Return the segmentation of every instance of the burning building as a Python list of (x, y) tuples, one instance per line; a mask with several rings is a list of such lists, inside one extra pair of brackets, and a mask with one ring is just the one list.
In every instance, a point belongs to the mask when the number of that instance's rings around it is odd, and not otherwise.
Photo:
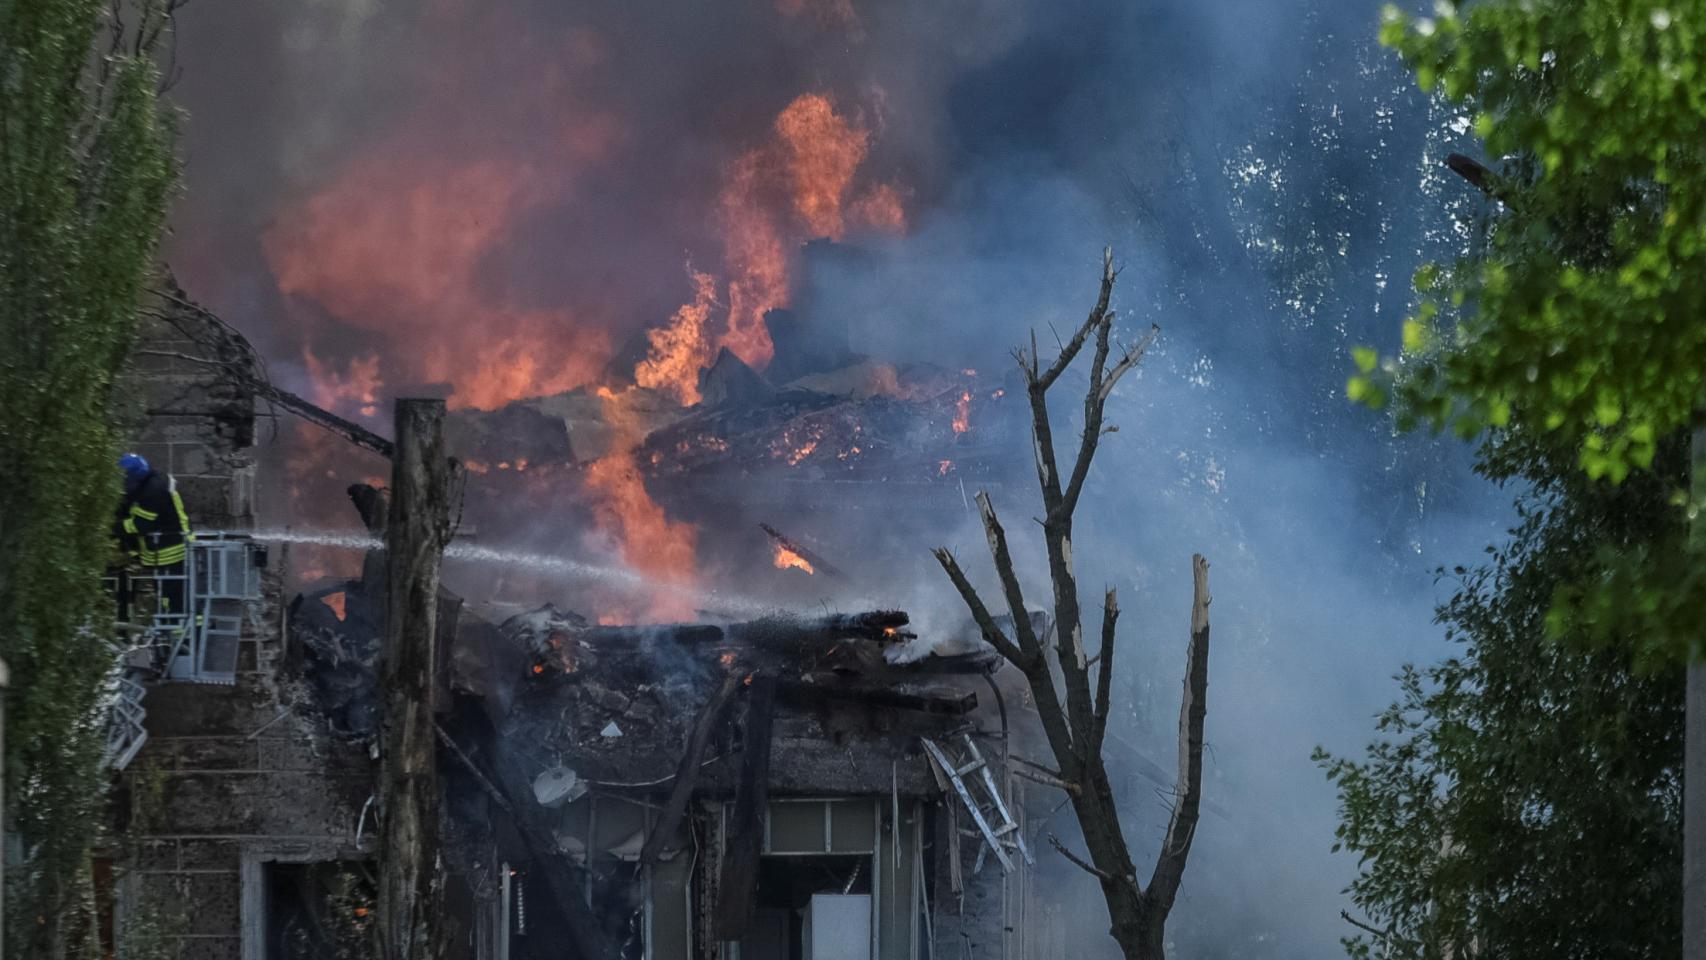
[[(1033, 854), (1053, 787), (1025, 758), (1043, 755), (1025, 690), (968, 624), (920, 624), (902, 610), (728, 600), (709, 582), (713, 568), (813, 582), (854, 579), (882, 557), (837, 554), (833, 525), (802, 522), (830, 505), (850, 524), (900, 523), (902, 510), (964, 509), (959, 471), (977, 472), (1004, 451), (978, 444), (978, 418), (1001, 415), (1001, 391), (966, 371), (896, 369), (861, 357), (796, 316), (771, 312), (784, 384), (754, 370), (730, 344), (709, 358), (689, 396), (640, 383), (562, 393), (457, 418), (450, 429), (472, 527), (517, 530), (515, 515), (551, 510), (608, 538), (637, 584), (613, 594), (591, 585), (566, 604), (540, 580), (463, 577), (439, 595), (436, 735), (446, 955), (485, 958), (880, 958), (1057, 956), (1056, 907), (1032, 887)], [(269, 408), (300, 413), (378, 458), (390, 442), (269, 384), (241, 337), (173, 291), (139, 350), (133, 380), (146, 403), (138, 447), (174, 472), (203, 539), (200, 564), (232, 571), (222, 587), (196, 580), (209, 627), (145, 630), (122, 667), (110, 757), (121, 784), (106, 915), (116, 944), (136, 917), (177, 917), (164, 931), (184, 956), (259, 959), (364, 955), (372, 936), (379, 860), (379, 660), (386, 613), (385, 490), (368, 465), (335, 455), (322, 463), (347, 486), (347, 500), (370, 534), (339, 568), (296, 569), (288, 537), (256, 531), (255, 423)], [(448, 555), (472, 558), (492, 549), (462, 540)], [(747, 515), (756, 501), (778, 526)]]

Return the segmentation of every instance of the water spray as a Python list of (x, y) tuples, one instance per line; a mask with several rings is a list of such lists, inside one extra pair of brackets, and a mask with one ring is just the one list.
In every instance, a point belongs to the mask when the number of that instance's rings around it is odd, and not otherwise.
[[(770, 613), (776, 606), (752, 598), (698, 589), (671, 582), (654, 580), (625, 567), (595, 564), (556, 555), (454, 542), (444, 550), (445, 559), (518, 567), (537, 573), (559, 576), (566, 580), (637, 590), (645, 588), (662, 590), (693, 598), (697, 605), (737, 610), (746, 613)], [(257, 541), (298, 544), (355, 550), (384, 550), (383, 540), (364, 534), (286, 530), (257, 530), (250, 535)]]

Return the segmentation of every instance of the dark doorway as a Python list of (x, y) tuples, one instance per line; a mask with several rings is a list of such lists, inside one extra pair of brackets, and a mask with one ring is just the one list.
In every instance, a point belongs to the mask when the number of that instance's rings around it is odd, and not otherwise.
[(763, 856), (760, 861), (754, 918), (751, 928), (740, 944), (740, 960), (805, 960), (804, 932), (806, 915), (814, 894), (871, 895), (871, 857), (867, 855), (812, 855), (808, 856)]
[(375, 911), (376, 889), (369, 865), (355, 860), (306, 863), (267, 863), (264, 870), (266, 913), (266, 960), (362, 960), (372, 955), (370, 934)]

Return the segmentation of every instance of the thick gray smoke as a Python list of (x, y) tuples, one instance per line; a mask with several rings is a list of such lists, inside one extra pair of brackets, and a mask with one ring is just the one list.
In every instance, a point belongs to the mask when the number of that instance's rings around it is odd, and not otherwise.
[[(267, 235), (356, 162), (394, 162), (399, 182), (431, 183), (430, 171), (503, 156), (541, 193), (508, 219), (467, 280), (511, 313), (571, 311), (621, 345), (692, 297), (681, 263), (719, 255), (711, 220), (722, 168), (760, 138), (794, 95), (820, 90), (861, 111), (874, 132), (866, 176), (903, 185), (909, 222), (904, 236), (862, 240), (863, 257), (827, 259), (796, 283), (795, 298), (847, 323), (858, 349), (883, 359), (977, 368), (994, 382), (1012, 368), (1006, 352), (1037, 329), (1045, 344), (1083, 319), (1105, 243), (1123, 266), (1117, 303), (1127, 332), (1162, 324), (1163, 341), (1109, 407), (1116, 423), (1083, 500), (1077, 562), (1092, 609), (1104, 582), (1122, 590), (1117, 754), (1138, 859), (1147, 859), (1166, 819), (1152, 774), (1170, 775), (1193, 551), (1209, 556), (1216, 599), (1209, 701), (1209, 802), (1172, 925), (1177, 957), (1320, 958), (1338, 953), (1340, 890), (1355, 865), (1330, 855), (1334, 796), (1307, 757), (1316, 743), (1349, 750), (1365, 740), (1399, 663), (1444, 652), (1430, 609), (1451, 589), (1430, 571), (1474, 558), (1500, 531), (1504, 497), (1471, 477), (1467, 450), (1452, 442), (1393, 436), (1383, 417), (1348, 407), (1341, 393), (1351, 345), (1394, 343), (1416, 264), (1461, 250), (1476, 206), (1438, 167), (1465, 127), (1415, 92), (1392, 56), (1374, 45), (1378, 2), (991, 0), (783, 3), (542, 2), (267, 2), (190, 5), (182, 15), (177, 95), (188, 110), (186, 192), (171, 253), (183, 284), (267, 350), (281, 379), (300, 378), (305, 344), (333, 362), (392, 347), (385, 317), (365, 322), (313, 297), (283, 295)], [(825, 520), (816, 532), (884, 558), (897, 604), (944, 623), (960, 612), (923, 548), (945, 541), (987, 583), (982, 540), (963, 504), (936, 528), (910, 532)], [(1036, 600), (1047, 596), (1029, 516), (1037, 509), (1020, 431), (1013, 477), (997, 493)], [(1052, 859), (1050, 878), (1085, 906), (1070, 955), (1112, 956), (1093, 883)], [(461, 342), (454, 316), (413, 318), (409, 340)], [(1063, 382), (1062, 423), (1076, 406)], [(1072, 839), (1065, 812), (1050, 829)]]

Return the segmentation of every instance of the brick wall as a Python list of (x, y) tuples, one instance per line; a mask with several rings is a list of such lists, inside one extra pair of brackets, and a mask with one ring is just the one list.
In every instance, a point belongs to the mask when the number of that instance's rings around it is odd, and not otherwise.
[[(354, 858), (357, 819), (373, 786), (373, 766), (362, 746), (329, 740), (290, 706), (293, 688), (277, 671), (283, 661), (282, 552), (274, 548), (263, 581), (263, 598), (249, 610), (233, 686), (157, 682), (146, 696), (148, 743), (125, 772), (117, 801), (120, 927), (130, 918), (178, 918), (166, 924), (180, 956), (189, 960), (232, 960), (264, 957), (259, 935), (264, 928), (263, 865), (267, 862)], [(242, 340), (194, 310), (170, 303), (146, 325), (124, 391), (134, 413), (131, 448), (174, 475), (196, 530), (251, 529), (255, 518), (254, 403), (218, 365), (253, 363)]]

